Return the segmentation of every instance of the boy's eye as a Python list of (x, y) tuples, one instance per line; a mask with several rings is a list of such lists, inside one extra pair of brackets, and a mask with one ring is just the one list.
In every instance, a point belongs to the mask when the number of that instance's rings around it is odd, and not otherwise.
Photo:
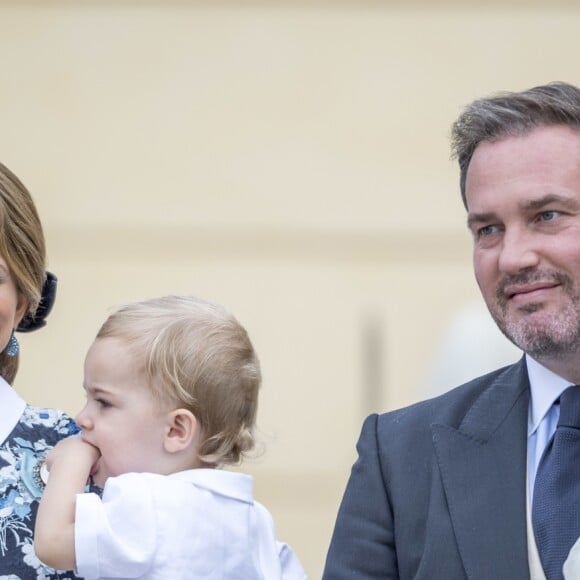
[(113, 406), (106, 400), (101, 398), (97, 398), (96, 401), (102, 408), (107, 408)]

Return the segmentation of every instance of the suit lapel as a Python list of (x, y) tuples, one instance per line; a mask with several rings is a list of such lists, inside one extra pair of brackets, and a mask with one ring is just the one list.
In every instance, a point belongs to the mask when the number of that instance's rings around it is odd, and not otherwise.
[(524, 578), (523, 573), (528, 570), (526, 532), (526, 460), (529, 387), (524, 358), (519, 363), (508, 369), (473, 403), (458, 428), (449, 425), (437, 424), (432, 425), (433, 438), (449, 510), (459, 549), (468, 578), (481, 577), (483, 570), (493, 570), (495, 578)]

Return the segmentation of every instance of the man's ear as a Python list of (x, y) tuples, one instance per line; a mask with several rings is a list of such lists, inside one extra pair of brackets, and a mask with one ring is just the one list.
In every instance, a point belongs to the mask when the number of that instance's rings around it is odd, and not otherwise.
[(183, 450), (189, 447), (196, 438), (198, 427), (198, 423), (196, 418), (192, 412), (185, 409), (181, 408), (173, 411), (168, 414), (168, 418), (167, 429), (164, 444), (165, 451), (169, 453), (175, 453)]

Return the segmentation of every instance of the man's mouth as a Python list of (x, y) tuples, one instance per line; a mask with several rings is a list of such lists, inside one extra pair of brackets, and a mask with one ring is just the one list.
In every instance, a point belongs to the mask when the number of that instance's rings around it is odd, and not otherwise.
[(528, 284), (517, 284), (509, 285), (504, 288), (504, 296), (508, 301), (521, 302), (540, 301), (546, 298), (549, 293), (554, 289), (559, 287), (561, 283), (554, 281), (547, 281), (543, 282), (535, 282)]

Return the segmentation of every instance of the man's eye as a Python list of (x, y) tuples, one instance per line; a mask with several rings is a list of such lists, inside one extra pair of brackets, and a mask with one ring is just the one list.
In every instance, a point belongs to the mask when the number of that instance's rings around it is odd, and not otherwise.
[(477, 230), (477, 233), (478, 237), (485, 237), (491, 235), (497, 231), (497, 227), (492, 225), (488, 225), (482, 227)]
[(542, 221), (551, 221), (557, 218), (560, 214), (560, 212), (551, 210), (550, 211), (546, 211), (541, 213), (539, 216), (539, 220)]

